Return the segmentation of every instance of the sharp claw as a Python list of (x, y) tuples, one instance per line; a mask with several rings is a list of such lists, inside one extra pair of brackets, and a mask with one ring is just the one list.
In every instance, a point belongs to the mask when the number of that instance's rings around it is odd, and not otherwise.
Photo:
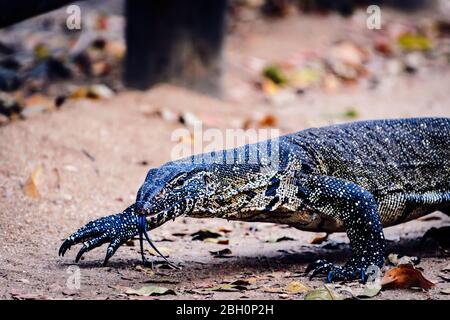
[(88, 247), (85, 243), (78, 253), (76, 257), (75, 262), (78, 263), (82, 256), (87, 250), (88, 252)]
[(327, 266), (324, 265), (317, 267), (312, 273), (309, 278), (310, 280), (314, 278), (316, 276), (322, 273), (322, 271), (325, 271), (326, 267)]
[(112, 240), (107, 249), (107, 253), (105, 257), (105, 259), (103, 263), (103, 266), (107, 266), (106, 265), (109, 260), (114, 254), (121, 245), (124, 242), (117, 238), (113, 240)]
[(317, 260), (314, 262), (309, 264), (305, 270), (306, 275), (307, 274), (311, 271), (315, 269), (319, 266), (323, 264), (324, 263), (323, 260)]
[(61, 246), (59, 250), (59, 256), (64, 256), (65, 252), (72, 246), (72, 242), (69, 237), (68, 239), (65, 240)]
[(114, 252), (112, 250), (109, 246), (107, 250), (107, 251), (103, 264), (104, 268), (106, 266), (109, 260), (112, 256)]

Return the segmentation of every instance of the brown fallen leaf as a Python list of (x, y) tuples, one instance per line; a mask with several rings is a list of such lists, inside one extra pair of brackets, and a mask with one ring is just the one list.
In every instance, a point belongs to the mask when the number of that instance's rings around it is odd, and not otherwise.
[(126, 294), (128, 295), (149, 296), (170, 295), (176, 295), (175, 291), (174, 290), (163, 287), (153, 286), (144, 286), (139, 289), (133, 289), (129, 288), (126, 290)]
[(233, 230), (226, 227), (221, 226), (221, 227), (218, 228), (218, 231), (226, 234), (227, 233), (233, 232), (231, 231)]
[(295, 294), (303, 292), (308, 292), (310, 289), (299, 281), (295, 280), (288, 284), (286, 288), (287, 292), (292, 293), (290, 294)]
[(40, 176), (41, 176), (43, 168), (40, 166), (34, 170), (26, 181), (23, 189), (25, 193), (28, 197), (35, 198), (39, 198), (40, 196), (37, 185), (38, 185), (38, 181)]
[(229, 244), (229, 240), (227, 239), (222, 239), (224, 238), (219, 239), (215, 238), (207, 238), (203, 240), (205, 242), (214, 243), (216, 244), (227, 245)]
[(278, 120), (274, 115), (270, 114), (267, 114), (265, 115), (259, 119), (258, 120), (258, 127), (273, 127), (277, 126), (278, 122)]
[(381, 282), (382, 288), (404, 288), (419, 287), (425, 290), (431, 289), (435, 284), (424, 277), (422, 273), (411, 264), (401, 264), (394, 268), (389, 270), (384, 276)]
[(329, 235), (328, 233), (318, 233), (310, 240), (310, 244), (320, 244), (327, 240)]

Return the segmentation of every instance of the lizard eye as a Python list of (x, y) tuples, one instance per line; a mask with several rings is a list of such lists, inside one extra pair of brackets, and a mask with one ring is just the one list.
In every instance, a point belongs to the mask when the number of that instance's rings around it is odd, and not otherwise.
[(177, 180), (174, 184), (175, 187), (180, 187), (184, 184), (185, 180), (180, 178), (180, 179)]
[(174, 188), (178, 188), (182, 187), (185, 183), (186, 181), (186, 177), (184, 175), (180, 175), (180, 176), (175, 178), (172, 182), (173, 189)]

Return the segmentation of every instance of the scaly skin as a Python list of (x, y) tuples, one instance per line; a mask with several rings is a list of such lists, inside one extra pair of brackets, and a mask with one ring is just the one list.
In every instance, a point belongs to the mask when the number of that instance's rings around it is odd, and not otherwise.
[(156, 169), (151, 169), (138, 193), (136, 202), (121, 213), (93, 221), (70, 236), (62, 245), (60, 251), (62, 255), (74, 244), (83, 242), (83, 246), (76, 260), (85, 252), (106, 242), (110, 242), (105, 260), (105, 264), (119, 246), (131, 237), (155, 228), (170, 220), (182, 215), (201, 218), (214, 217), (234, 220), (272, 222), (290, 225), (301, 230), (335, 232), (346, 231), (354, 254), (344, 266), (337, 266), (320, 259), (307, 268), (307, 272), (312, 271), (312, 276), (325, 273), (328, 281), (341, 280), (364, 279), (367, 275), (367, 268), (373, 265), (380, 267), (384, 264), (385, 245), (383, 227), (395, 225), (424, 215), (437, 210), (450, 214), (450, 118), (418, 118), (409, 119), (366, 121), (305, 130), (278, 138), (229, 150), (203, 154), (167, 163)]

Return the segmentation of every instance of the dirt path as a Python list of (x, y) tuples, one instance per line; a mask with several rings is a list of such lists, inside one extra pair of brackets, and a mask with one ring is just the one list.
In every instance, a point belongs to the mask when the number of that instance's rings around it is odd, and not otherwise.
[[(277, 118), (282, 133), (344, 120), (338, 116), (350, 106), (357, 106), (359, 119), (413, 116), (450, 116), (449, 68), (431, 68), (412, 76), (403, 75), (387, 80), (375, 89), (349, 90), (338, 93), (309, 92), (299, 98), (284, 103), (282, 107), (271, 105), (252, 93), (253, 87), (247, 84), (240, 86), (239, 66), (245, 58), (267, 50), (262, 37), (266, 31), (262, 29), (241, 53), (237, 53), (237, 39), (231, 38), (226, 52), (230, 64), (226, 76), (226, 101), (220, 101), (170, 86), (162, 86), (145, 93), (124, 92), (110, 100), (95, 102), (82, 100), (70, 102), (58, 111), (47, 113), (0, 128), (0, 297), (7, 299), (27, 294), (32, 297), (85, 299), (130, 298), (124, 294), (127, 287), (138, 288), (150, 279), (172, 280), (159, 285), (175, 289), (177, 295), (159, 297), (163, 299), (280, 298), (302, 299), (304, 294), (280, 294), (289, 282), (296, 279), (312, 288), (323, 286), (321, 280), (310, 281), (301, 273), (308, 263), (322, 256), (341, 263), (349, 256), (349, 246), (344, 244), (328, 249), (308, 243), (314, 234), (272, 224), (229, 222), (217, 219), (201, 220), (182, 218), (166, 224), (152, 233), (157, 245), (169, 253), (170, 259), (184, 267), (180, 272), (157, 267), (151, 275), (138, 268), (140, 262), (137, 246), (123, 246), (106, 267), (100, 267), (106, 250), (103, 246), (86, 255), (80, 264), (81, 286), (79, 290), (70, 290), (66, 286), (76, 249), (72, 250), (63, 259), (56, 255), (62, 239), (89, 220), (120, 211), (130, 204), (148, 169), (170, 160), (170, 152), (176, 142), (171, 141), (171, 132), (183, 125), (165, 120), (153, 112), (159, 110), (190, 111), (210, 126), (224, 129), (260, 114), (270, 113)], [(421, 250), (417, 249), (418, 239), (429, 227), (450, 224), (450, 218), (435, 212), (436, 219), (409, 222), (386, 230), (390, 251), (410, 255), (420, 255), (425, 275), (438, 284), (428, 292), (409, 290), (383, 291), (377, 299), (447, 299), (440, 291), (449, 287), (436, 276), (449, 260), (438, 256), (431, 243)], [(190, 233), (206, 228), (216, 230), (221, 227), (228, 229), (228, 245), (191, 240)], [(271, 38), (284, 31), (286, 23), (298, 32), (290, 32), (292, 38), (283, 38), (283, 43), (296, 43), (296, 38), (318, 27), (304, 22), (291, 22), (285, 20), (273, 26)], [(217, 292), (210, 289), (224, 281), (231, 282), (241, 278), (255, 278), (246, 292)], [(30, 174), (40, 167), (42, 171), (38, 186), (40, 197), (35, 199), (26, 196), (22, 188)], [(215, 258), (209, 253), (226, 248), (233, 252), (230, 258)], [(341, 25), (350, 23), (331, 16), (329, 23)], [(303, 49), (306, 41), (288, 48), (290, 52)], [(331, 239), (337, 241), (347, 241), (344, 234), (334, 234)], [(262, 58), (285, 58), (284, 49), (272, 56)], [(282, 236), (291, 237), (290, 241), (275, 242), (271, 241)], [(281, 292), (268, 292), (266, 288), (278, 288)], [(335, 39), (339, 35), (331, 34), (328, 39)]]

